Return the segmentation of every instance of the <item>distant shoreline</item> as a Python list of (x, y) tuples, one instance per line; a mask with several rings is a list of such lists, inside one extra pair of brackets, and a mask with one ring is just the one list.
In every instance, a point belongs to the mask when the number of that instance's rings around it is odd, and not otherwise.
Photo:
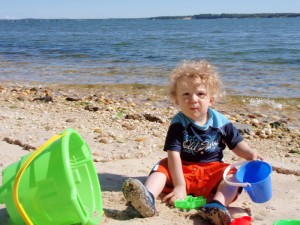
[(201, 19), (235, 19), (254, 18), (291, 18), (300, 17), (300, 13), (264, 13), (244, 14), (231, 14), (224, 13), (220, 14), (201, 14), (189, 16), (170, 16), (152, 17), (147, 19), (155, 20), (159, 20), (178, 19), (184, 20)]

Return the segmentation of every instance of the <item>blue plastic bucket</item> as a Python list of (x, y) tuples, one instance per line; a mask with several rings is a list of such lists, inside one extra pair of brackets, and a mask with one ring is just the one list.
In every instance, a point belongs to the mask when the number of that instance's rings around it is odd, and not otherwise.
[[(226, 169), (224, 173), (224, 179), (227, 183), (231, 185), (244, 187), (253, 202), (258, 203), (262, 203), (266, 202), (270, 200), (272, 196), (272, 184), (271, 179), (272, 167), (267, 163), (263, 161), (255, 160), (257, 161), (252, 161), (241, 164), (239, 163), (233, 164)], [(237, 180), (239, 183), (230, 182), (226, 180), (226, 175), (229, 170), (237, 166), (238, 165), (242, 165), (238, 169), (235, 175)]]

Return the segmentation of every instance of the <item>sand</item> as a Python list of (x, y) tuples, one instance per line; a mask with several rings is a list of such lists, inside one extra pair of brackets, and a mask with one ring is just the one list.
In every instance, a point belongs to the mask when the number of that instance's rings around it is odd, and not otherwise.
[[(34, 150), (54, 135), (68, 128), (76, 129), (88, 144), (91, 150), (101, 186), (104, 214), (100, 224), (116, 225), (127, 224), (135, 225), (140, 224), (197, 224), (210, 225), (197, 216), (197, 209), (186, 212), (167, 206), (157, 199), (157, 208), (160, 215), (150, 218), (141, 218), (137, 212), (127, 205), (121, 191), (121, 187), (124, 180), (129, 177), (134, 177), (144, 182), (152, 166), (159, 160), (167, 156), (162, 149), (169, 120), (178, 110), (169, 102), (164, 89), (140, 86), (87, 86), (83, 87), (71, 86), (47, 86), (34, 84), (18, 85), (9, 83), (0, 85), (0, 171), (30, 152)], [(216, 104), (216, 109), (223, 112), (231, 119), (251, 128), (251, 132), (245, 135), (246, 139), (250, 146), (264, 156), (266, 161), (273, 165), (272, 182), (273, 196), (271, 200), (262, 204), (253, 203), (245, 191), (240, 196), (238, 200), (232, 204), (232, 211), (242, 209), (250, 214), (255, 225), (269, 225), (279, 219), (300, 219), (300, 154), (299, 113), (289, 114), (285, 112), (270, 116), (273, 109), (251, 112), (246, 104), (236, 102)], [(4, 204), (0, 204), (0, 224), (8, 224), (8, 215)], [(225, 149), (225, 161), (233, 163), (243, 161)], [(278, 129), (267, 125), (277, 121), (284, 121)], [(0, 185), (2, 182), (2, 175), (0, 175)], [(287, 125), (294, 128), (288, 130)]]

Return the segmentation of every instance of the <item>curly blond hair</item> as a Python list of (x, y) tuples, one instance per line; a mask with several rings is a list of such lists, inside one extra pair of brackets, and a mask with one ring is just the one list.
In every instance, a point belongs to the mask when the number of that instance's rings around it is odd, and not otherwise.
[(204, 84), (205, 84), (208, 91), (211, 96), (216, 99), (220, 97), (221, 97), (221, 81), (217, 72), (215, 71), (214, 66), (207, 61), (205, 60), (201, 60), (199, 61), (184, 61), (171, 71), (170, 75), (169, 76), (169, 93), (172, 98), (176, 96), (176, 88), (178, 80), (189, 77), (195, 78), (200, 81), (198, 82)]

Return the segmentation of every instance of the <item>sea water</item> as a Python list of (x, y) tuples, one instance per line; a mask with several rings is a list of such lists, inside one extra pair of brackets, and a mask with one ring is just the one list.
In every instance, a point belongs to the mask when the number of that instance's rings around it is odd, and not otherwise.
[(61, 83), (86, 84), (118, 84), (133, 83), (155, 85), (166, 85), (168, 73), (181, 61), (205, 59), (210, 61), (217, 67), (222, 79), (226, 92), (235, 96), (251, 96), (257, 98), (300, 98), (300, 18), (252, 18), (250, 19), (215, 19), (181, 20), (120, 19), (79, 20), (75, 19), (48, 20), (44, 19), (0, 20), (0, 81)]

